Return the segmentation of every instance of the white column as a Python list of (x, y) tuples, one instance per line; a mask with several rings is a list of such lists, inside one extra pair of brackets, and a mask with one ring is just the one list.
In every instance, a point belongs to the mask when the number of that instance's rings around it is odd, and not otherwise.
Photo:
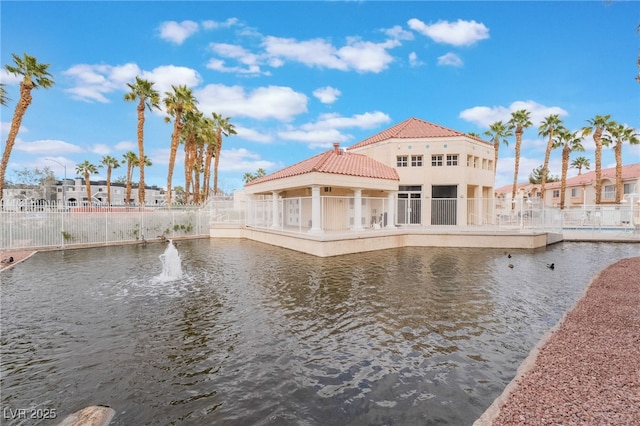
[[(396, 195), (396, 191), (390, 191), (388, 195), (387, 218), (387, 223), (386, 227), (391, 228), (395, 228), (395, 223)], [(382, 224), (384, 227), (384, 222)]]
[(314, 233), (322, 233), (321, 224), (321, 206), (320, 187), (315, 184), (312, 188), (312, 224), (311, 228), (309, 232)]
[(354, 225), (353, 230), (362, 230), (362, 189), (354, 189)]
[(278, 210), (279, 212), (278, 205), (278, 196), (279, 192), (275, 191), (272, 191), (272, 223), (271, 228), (280, 228)]

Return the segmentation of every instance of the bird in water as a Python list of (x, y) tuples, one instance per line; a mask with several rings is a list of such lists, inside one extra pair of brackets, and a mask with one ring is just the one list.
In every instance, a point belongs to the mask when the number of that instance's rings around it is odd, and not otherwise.
[(555, 266), (554, 263), (550, 263), (552, 264), (548, 264), (546, 265), (547, 267), (548, 268), (552, 270), (556, 267)]
[(506, 257), (511, 258), (512, 257), (511, 254), (507, 254), (509, 255)]
[(514, 268), (514, 265), (510, 263), (509, 265), (508, 263), (508, 267), (512, 269)]
[(6, 258), (1, 261), (1, 263), (13, 263), (14, 259), (11, 255), (10, 257)]

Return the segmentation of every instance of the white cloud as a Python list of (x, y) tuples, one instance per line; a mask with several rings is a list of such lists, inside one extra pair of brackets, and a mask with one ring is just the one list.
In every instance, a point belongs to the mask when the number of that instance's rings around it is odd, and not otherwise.
[(165, 92), (171, 91), (171, 85), (185, 85), (189, 87), (194, 87), (200, 84), (202, 80), (198, 72), (190, 68), (171, 65), (160, 66), (150, 71), (143, 71), (134, 62), (118, 66), (81, 64), (75, 65), (62, 73), (73, 80), (71, 89), (65, 89), (75, 99), (87, 102), (97, 102), (106, 103), (110, 102), (107, 96), (115, 91), (129, 91), (127, 84), (135, 81), (137, 75), (154, 83), (154, 88), (163, 97)]
[(334, 88), (329, 86), (316, 89), (313, 93), (314, 96), (319, 99), (321, 103), (329, 104), (334, 103), (341, 94), (340, 90)]
[(116, 150), (121, 151), (128, 151), (137, 148), (137, 143), (136, 143), (129, 141), (122, 141), (117, 143), (114, 147)]
[[(152, 71), (144, 71), (141, 77), (154, 83), (154, 89), (158, 91), (162, 98), (165, 94), (165, 92), (171, 92), (172, 90), (171, 86), (177, 86), (184, 85), (190, 88), (196, 87), (202, 82), (202, 78), (196, 70), (186, 67), (171, 65), (165, 65), (154, 68)], [(127, 81), (130, 82), (135, 81), (135, 77)]]
[(356, 128), (365, 129), (376, 127), (390, 121), (390, 117), (382, 112), (377, 111), (370, 113), (357, 114), (350, 117), (344, 117), (337, 114), (322, 114), (316, 122), (304, 124), (296, 128), (293, 126), (283, 131), (278, 132), (278, 136), (283, 139), (306, 143), (311, 148), (324, 148), (331, 147), (334, 142), (349, 142), (354, 137), (347, 133), (343, 133), (340, 129)]
[(92, 152), (101, 155), (106, 155), (110, 153), (111, 151), (111, 147), (105, 144), (95, 144), (90, 148), (90, 152)]
[(0, 80), (3, 84), (10, 85), (18, 85), (23, 81), (23, 77), (19, 75), (17, 75), (10, 73), (9, 73), (4, 67), (0, 69)]
[(395, 40), (413, 40), (414, 38), (413, 33), (404, 29), (399, 25), (397, 25), (391, 28), (383, 30), (386, 35)]
[(88, 102), (95, 101), (103, 103), (108, 103), (109, 101), (106, 95), (115, 90), (123, 90), (127, 82), (133, 81), (137, 75), (141, 72), (137, 65), (130, 63), (118, 66), (78, 64), (73, 66), (62, 73), (74, 80), (70, 89), (65, 89), (66, 92), (71, 94), (73, 98)]
[(210, 48), (217, 54), (222, 57), (232, 59), (237, 61), (245, 67), (235, 66), (227, 66), (223, 60), (216, 58), (211, 58), (207, 64), (207, 68), (222, 72), (229, 72), (245, 74), (262, 74), (259, 64), (260, 64), (260, 57), (246, 50), (244, 47), (225, 43), (211, 43)]
[(84, 152), (84, 149), (77, 145), (59, 140), (42, 140), (31, 142), (25, 142), (21, 140), (17, 140), (14, 149), (20, 151), (36, 154), (58, 154), (77, 153)]
[(233, 26), (238, 24), (239, 20), (236, 18), (228, 18), (227, 20), (222, 22), (218, 22), (213, 20), (206, 20), (201, 23), (204, 30), (211, 30), (221, 28), (229, 28)]
[(310, 67), (326, 68), (344, 71), (354, 70), (360, 72), (370, 72), (377, 73), (387, 68), (394, 59), (386, 50), (400, 45), (399, 41), (391, 40), (381, 43), (376, 43), (350, 38), (345, 46), (338, 48), (323, 39), (315, 39), (303, 41), (299, 41), (292, 38), (283, 38), (267, 36), (263, 42), (271, 66), (282, 66), (284, 59), (302, 63)]
[(472, 45), (481, 40), (489, 38), (489, 30), (484, 24), (476, 22), (475, 20), (467, 21), (459, 19), (455, 22), (439, 21), (434, 24), (426, 24), (418, 19), (412, 18), (407, 22), (410, 28), (426, 36), (439, 43), (450, 44), (456, 46), (467, 46)]
[(237, 137), (255, 142), (262, 143), (269, 143), (273, 141), (273, 137), (270, 132), (260, 131), (240, 126), (234, 126), (237, 133)]
[(199, 109), (207, 114), (214, 111), (226, 116), (237, 117), (241, 116), (262, 119), (273, 118), (284, 121), (290, 121), (297, 115), (307, 111), (307, 96), (288, 87), (276, 86), (259, 87), (248, 93), (240, 86), (228, 86), (216, 84), (211, 84), (194, 93), (199, 101)]
[(568, 115), (568, 112), (562, 108), (557, 106), (545, 106), (531, 100), (526, 101), (515, 101), (507, 107), (501, 106), (488, 107), (486, 106), (477, 106), (463, 110), (458, 116), (467, 121), (474, 123), (480, 127), (487, 128), (496, 121), (501, 121), (505, 122), (511, 119), (511, 113), (517, 110), (525, 109), (530, 112), (530, 118), (534, 127), (537, 127), (544, 118), (551, 114), (557, 114), (562, 117)]
[(272, 170), (275, 168), (276, 164), (270, 161), (261, 159), (259, 154), (243, 148), (237, 149), (233, 148), (228, 150), (222, 149), (219, 171), (253, 172), (260, 168), (267, 170)]
[(411, 52), (408, 57), (410, 66), (415, 67), (419, 66), (423, 64), (423, 62), (419, 60), (417, 55), (416, 52)]
[(189, 20), (185, 20), (180, 23), (173, 21), (167, 21), (162, 23), (159, 28), (160, 38), (175, 44), (180, 45), (189, 37), (198, 31), (199, 27), (198, 23)]
[(459, 67), (463, 66), (463, 61), (457, 54), (450, 52), (438, 57), (438, 65), (443, 65)]

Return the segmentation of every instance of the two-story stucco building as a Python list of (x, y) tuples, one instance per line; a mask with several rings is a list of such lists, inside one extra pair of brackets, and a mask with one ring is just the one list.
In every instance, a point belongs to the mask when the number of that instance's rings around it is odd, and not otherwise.
[[(494, 171), (494, 149), (491, 143), (455, 130), (414, 118), (410, 118), (351, 146), (344, 150), (335, 143), (333, 149), (268, 175), (247, 183), (244, 190), (251, 200), (266, 199), (272, 203), (272, 210), (268, 215), (273, 227), (309, 227), (311, 232), (335, 229), (373, 227), (402, 225), (413, 226), (481, 224), (492, 216), (489, 201), (493, 195)], [(252, 223), (252, 213), (248, 211), (248, 225)], [(260, 212), (260, 220), (264, 220), (264, 213)], [(349, 201), (343, 203), (345, 197), (350, 197)]]

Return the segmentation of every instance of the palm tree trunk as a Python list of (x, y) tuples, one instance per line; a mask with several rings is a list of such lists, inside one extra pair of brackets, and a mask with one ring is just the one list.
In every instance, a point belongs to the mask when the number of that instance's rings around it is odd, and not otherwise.
[(496, 137), (494, 140), (494, 176), (496, 175), (497, 171), (498, 154), (499, 150), (500, 142), (499, 138)]
[(191, 140), (190, 142), (191, 136), (185, 142), (184, 152), (185, 151), (184, 169), (185, 177), (185, 189), (184, 202), (189, 203), (190, 194), (191, 194), (190, 188), (191, 184), (192, 172), (191, 149), (190, 150)]
[(620, 203), (622, 199), (623, 191), (622, 168), (622, 141), (618, 140), (614, 146), (614, 150), (616, 162), (616, 192), (615, 199), (616, 203)]
[(128, 205), (130, 204), (131, 194), (132, 184), (131, 179), (132, 181), (133, 166), (131, 162), (129, 162), (131, 161), (127, 162), (127, 181), (125, 195), (126, 199), (125, 200), (125, 204)]
[[(512, 200), (515, 199), (516, 192), (517, 188), (517, 184), (519, 167), (521, 141), (523, 130), (521, 126), (517, 126), (515, 133), (516, 138), (515, 155), (515, 161), (514, 180), (512, 190)], [(513, 202), (511, 207), (514, 208)]]
[(214, 168), (214, 175), (213, 192), (216, 196), (218, 192), (218, 169), (220, 156), (222, 145), (222, 131), (218, 129), (218, 135), (215, 153)]
[(145, 107), (144, 98), (141, 98), (137, 109), (138, 115), (138, 125), (137, 132), (139, 155), (139, 179), (138, 196), (140, 205), (144, 207), (145, 201), (145, 184), (144, 167), (146, 159), (144, 152), (144, 126), (145, 118), (144, 113)]
[(91, 187), (89, 177), (89, 173), (87, 172), (85, 172), (85, 181), (87, 192), (88, 202), (88, 206), (91, 207), (91, 198), (92, 200)]
[(110, 166), (108, 166), (107, 171), (107, 198), (108, 206), (111, 207), (111, 182), (110, 184), (111, 178), (111, 172), (112, 170)]
[(601, 204), (601, 192), (602, 188), (601, 175), (602, 148), (601, 136), (603, 132), (603, 128), (596, 128), (593, 137), (595, 144), (595, 184), (595, 201), (596, 205)]
[(562, 153), (562, 164), (561, 181), (560, 204), (560, 209), (562, 210), (564, 209), (565, 199), (566, 183), (567, 173), (569, 162), (570, 152), (569, 145), (565, 143)]
[(171, 207), (172, 199), (172, 179), (176, 156), (179, 143), (179, 140), (182, 128), (181, 121), (181, 111), (177, 111), (174, 120), (174, 130), (172, 134), (171, 146), (170, 153), (168, 169), (167, 184), (167, 204)]
[(549, 139), (547, 145), (545, 153), (545, 157), (543, 167), (543, 173), (541, 179), (541, 199), (544, 199), (546, 180), (548, 172), (548, 167), (553, 141), (552, 142), (553, 134), (552, 130), (549, 135)]
[(214, 144), (209, 143), (206, 150), (205, 159), (204, 173), (203, 182), (203, 194), (205, 199), (208, 198), (210, 190), (210, 183), (211, 165), (211, 161), (214, 154)]
[(20, 99), (16, 106), (6, 144), (0, 165), (0, 201), (2, 200), (6, 171), (11, 153), (23, 118), (28, 108), (32, 101), (31, 91), (34, 87), (33, 84), (27, 84), (23, 81), (20, 85)]

